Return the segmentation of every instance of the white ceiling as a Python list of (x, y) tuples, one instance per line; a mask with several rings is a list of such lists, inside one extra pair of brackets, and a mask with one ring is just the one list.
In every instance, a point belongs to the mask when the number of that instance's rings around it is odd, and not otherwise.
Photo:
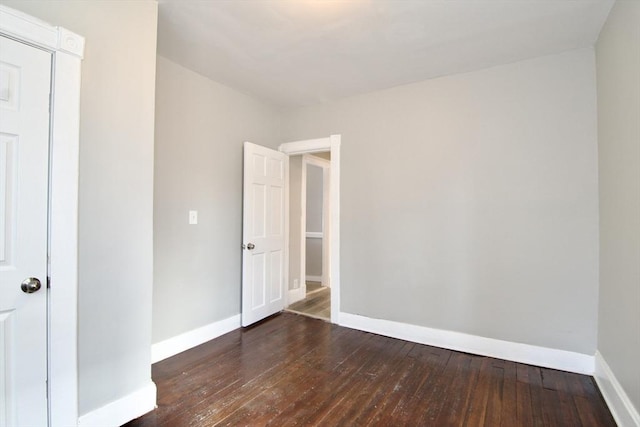
[(449, 74), (453, 74), (593, 45), (614, 1), (612, 0), (283, 0), (159, 0), (158, 53), (213, 80), (282, 107), (309, 105)]

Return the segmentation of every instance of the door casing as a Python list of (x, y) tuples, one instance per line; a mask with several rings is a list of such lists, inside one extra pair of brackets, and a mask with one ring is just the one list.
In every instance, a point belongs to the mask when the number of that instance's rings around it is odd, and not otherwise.
[(80, 70), (84, 49), (84, 38), (61, 27), (52, 26), (38, 19), (0, 4), (0, 35), (52, 52), (52, 82), (49, 123), (50, 167), (49, 183), (50, 191), (48, 210), (49, 224), (48, 305), (48, 425), (78, 425), (77, 295), (78, 285), (78, 183), (80, 87)]

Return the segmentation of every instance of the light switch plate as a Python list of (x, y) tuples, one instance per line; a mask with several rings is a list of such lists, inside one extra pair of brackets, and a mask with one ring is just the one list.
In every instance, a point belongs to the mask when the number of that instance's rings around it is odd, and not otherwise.
[(194, 225), (198, 223), (198, 211), (194, 210), (190, 210), (189, 213), (189, 223), (190, 225)]

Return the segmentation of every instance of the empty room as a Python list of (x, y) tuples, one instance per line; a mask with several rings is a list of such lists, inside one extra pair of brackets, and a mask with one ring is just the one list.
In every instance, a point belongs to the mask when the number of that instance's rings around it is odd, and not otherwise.
[(629, 0), (0, 0), (0, 357), (0, 426), (263, 426), (304, 425), (341, 426), (640, 426), (640, 1)]

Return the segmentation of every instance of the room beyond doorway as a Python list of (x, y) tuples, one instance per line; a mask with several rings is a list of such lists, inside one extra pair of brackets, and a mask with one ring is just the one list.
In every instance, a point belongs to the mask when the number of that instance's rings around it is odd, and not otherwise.
[(329, 271), (330, 261), (330, 246), (328, 242), (331, 232), (331, 226), (329, 202), (330, 198), (330, 183), (331, 153), (327, 151), (290, 156), (289, 188), (290, 186), (289, 268), (290, 280), (294, 288), (290, 293), (288, 311), (328, 321), (331, 321), (331, 303), (332, 291)]

